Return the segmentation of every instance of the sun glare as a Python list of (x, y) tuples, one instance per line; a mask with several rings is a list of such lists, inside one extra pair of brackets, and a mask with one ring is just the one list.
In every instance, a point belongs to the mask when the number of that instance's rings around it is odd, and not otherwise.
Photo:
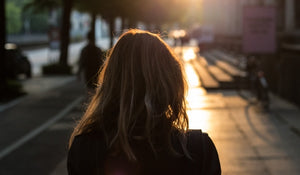
[(184, 62), (185, 61), (187, 62), (192, 60), (195, 59), (196, 59), (197, 55), (195, 53), (194, 49), (190, 48), (186, 50), (184, 50), (183, 55)]
[(200, 82), (198, 77), (192, 65), (188, 63), (186, 63), (185, 68), (186, 73), (187, 77), (187, 79), (189, 87), (190, 88), (200, 87)]
[(185, 61), (185, 70), (187, 78), (189, 88), (188, 92), (187, 101), (188, 110), (187, 112), (189, 119), (189, 129), (195, 130), (199, 130), (200, 129), (205, 132), (207, 132), (210, 128), (211, 127), (210, 122), (211, 113), (208, 111), (204, 109), (207, 104), (207, 96), (205, 96), (206, 92), (201, 86), (201, 83), (199, 79), (198, 75), (193, 66), (191, 62), (189, 62), (190, 60), (198, 58), (196, 54), (197, 50), (196, 48), (181, 48), (183, 60)]
[(209, 120), (211, 116), (210, 117), (210, 112), (205, 110), (194, 110), (196, 109), (187, 111), (187, 113), (189, 117), (189, 129), (196, 130), (200, 129), (205, 132), (208, 132), (206, 131), (210, 130), (210, 122)]

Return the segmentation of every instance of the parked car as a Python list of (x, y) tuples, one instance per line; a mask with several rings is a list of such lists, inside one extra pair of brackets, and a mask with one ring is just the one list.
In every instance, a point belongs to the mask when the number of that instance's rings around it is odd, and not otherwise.
[(27, 77), (25, 78), (31, 78), (32, 74), (31, 71), (31, 65), (26, 55), (24, 55), (20, 48), (15, 44), (11, 43), (7, 43), (5, 44), (6, 54), (6, 72), (9, 78), (13, 78), (14, 79), (18, 78), (19, 75), (23, 74)]

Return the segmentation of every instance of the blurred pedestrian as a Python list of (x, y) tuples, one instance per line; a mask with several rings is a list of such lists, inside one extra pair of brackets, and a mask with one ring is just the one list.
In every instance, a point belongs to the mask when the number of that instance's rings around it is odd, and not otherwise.
[(94, 33), (90, 31), (87, 36), (88, 42), (88, 43), (82, 50), (80, 55), (79, 64), (78, 76), (83, 78), (87, 87), (87, 88), (91, 90), (96, 88), (97, 86), (98, 77), (99, 71), (104, 61), (103, 56), (104, 58), (104, 54), (100, 48), (96, 46), (95, 41), (95, 37)]
[(100, 74), (99, 81), (100, 86), (93, 97), (84, 115), (71, 135), (67, 166), (69, 175), (87, 174), (92, 175), (96, 174), (117, 175), (152, 175), (169, 174), (174, 175), (192, 174), (220, 175), (221, 171), (217, 151), (212, 141), (208, 135), (199, 131), (188, 131), (188, 117), (186, 112), (185, 95), (187, 88), (183, 74), (182, 66), (169, 47), (158, 35), (144, 31), (133, 29), (122, 35), (112, 50), (106, 61)]
[(251, 55), (249, 56), (248, 56), (246, 68), (247, 74), (250, 90), (253, 94), (256, 94), (257, 89), (255, 88), (257, 87), (256, 84), (257, 75), (258, 65), (257, 61), (255, 56)]

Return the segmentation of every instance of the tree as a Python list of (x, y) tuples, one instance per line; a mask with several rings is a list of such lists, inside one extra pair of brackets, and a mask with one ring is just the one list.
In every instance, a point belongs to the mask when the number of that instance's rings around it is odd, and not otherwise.
[[(177, 20), (182, 17), (183, 14), (186, 9), (186, 2), (182, 0), (112, 0), (108, 1), (102, 0), (91, 0), (83, 1), (77, 0), (75, 7), (81, 11), (89, 12), (93, 17), (96, 14), (102, 15), (103, 19), (107, 21), (109, 26), (110, 42), (110, 47), (114, 46), (113, 45), (113, 40), (115, 28), (114, 24), (117, 17), (121, 17), (123, 29), (126, 20), (128, 27), (133, 28), (138, 20), (150, 24), (155, 24), (158, 29), (160, 25), (166, 22), (172, 22)], [(94, 30), (94, 25), (92, 25), (91, 29)], [(91, 23), (93, 24), (94, 19)]]
[(5, 54), (5, 49), (4, 49), (6, 41), (6, 25), (5, 8), (5, 2), (6, 1), (2, 0), (0, 2), (0, 93), (2, 98), (2, 96), (5, 92), (6, 86), (7, 86), (6, 77), (5, 67), (6, 63)]
[(122, 0), (111, 0), (109, 1), (102, 1), (101, 5), (98, 10), (99, 14), (103, 17), (103, 19), (107, 21), (109, 26), (110, 43), (110, 47), (113, 47), (113, 43), (115, 27), (115, 21), (116, 17), (120, 16), (120, 11), (121, 7), (119, 2)]
[(61, 1), (59, 0), (27, 0), (27, 1), (24, 6), (23, 9), (25, 10), (32, 9), (34, 13), (39, 13), (45, 11), (49, 12), (50, 11), (53, 9), (61, 7)]
[[(49, 14), (45, 13), (47, 12), (42, 12), (37, 15), (29, 14), (26, 17), (26, 14), (23, 14), (24, 18), (23, 17), (24, 21), (27, 20), (27, 21), (30, 25), (29, 24), (30, 28), (26, 30), (28, 30), (28, 32), (37, 33), (47, 33), (49, 28), (49, 21), (48, 23), (49, 18)], [(25, 31), (25, 28), (24, 29)]]
[(62, 23), (60, 35), (61, 42), (60, 45), (60, 52), (59, 63), (62, 69), (64, 69), (68, 67), (67, 63), (68, 53), (68, 48), (70, 40), (70, 17), (73, 5), (73, 0), (31, 0), (31, 2), (29, 2), (25, 8), (33, 8), (37, 11), (40, 11), (45, 10), (50, 11), (54, 8), (56, 8), (62, 5), (63, 11), (62, 19)]
[[(98, 8), (100, 4), (98, 3), (101, 1), (97, 0), (90, 0), (86, 2), (85, 2), (78, 0), (77, 1), (75, 0), (74, 3), (74, 7), (78, 10), (82, 12), (88, 12), (90, 14), (91, 18), (90, 29), (91, 31), (94, 35), (95, 36), (95, 32), (96, 22), (98, 12)], [(94, 38), (95, 41), (95, 37), (94, 36)]]
[(14, 2), (8, 2), (7, 1), (5, 10), (6, 12), (6, 18), (7, 24), (6, 29), (8, 34), (13, 34), (18, 33), (21, 29), (22, 25), (21, 18), (21, 10), (20, 8), (16, 6)]
[(72, 9), (73, 4), (73, 0), (63, 0), (63, 14), (61, 32), (60, 31), (61, 35), (60, 56), (59, 62), (61, 66), (66, 67), (67, 67), (68, 49), (69, 44), (70, 40), (70, 17)]
[(135, 5), (135, 11), (134, 11), (138, 18), (137, 20), (141, 21), (149, 25), (157, 26), (156, 27), (156, 31), (157, 29), (159, 30), (161, 25), (167, 23), (171, 23), (177, 21), (182, 18), (185, 14), (187, 10), (187, 4), (188, 6), (187, 0), (136, 0)]
[[(135, 27), (137, 22), (140, 21), (150, 25), (155, 26), (156, 30), (160, 31), (161, 25), (169, 22), (171, 23), (177, 21), (182, 18), (186, 13), (189, 5), (188, 0), (114, 0), (113, 3), (107, 4), (111, 6), (109, 6), (104, 9), (114, 9), (108, 12), (116, 16), (113, 17), (120, 16), (124, 21), (128, 21), (128, 27), (133, 28)], [(107, 19), (112, 19), (111, 17)]]
[(104, 0), (94, 0), (82, 1), (78, 0), (76, 1), (75, 2), (75, 7), (81, 11), (86, 11), (90, 13), (92, 17), (92, 24), (91, 29), (94, 30), (95, 26), (94, 26), (96, 17), (95, 19), (96, 14), (100, 14), (103, 18), (103, 19), (107, 21), (109, 26), (110, 42), (110, 47), (114, 46), (113, 45), (113, 40), (115, 28), (114, 24), (116, 16), (120, 16), (121, 4), (119, 3), (123, 0), (112, 0), (108, 1)]

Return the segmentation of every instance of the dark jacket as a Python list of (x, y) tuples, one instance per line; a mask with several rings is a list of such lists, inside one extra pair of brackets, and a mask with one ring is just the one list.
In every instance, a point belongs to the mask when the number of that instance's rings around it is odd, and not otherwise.
[[(170, 154), (165, 150), (161, 150), (155, 157), (148, 144), (138, 143), (135, 145), (138, 157), (142, 158), (138, 160), (139, 168), (139, 173), (129, 173), (127, 174), (156, 175), (221, 175), (221, 169), (217, 152), (213, 143), (209, 136), (205, 133), (202, 133), (200, 130), (187, 132), (188, 143), (187, 147), (192, 157), (192, 160), (182, 155), (176, 156)], [(103, 137), (99, 134), (92, 133), (94, 134), (87, 134), (76, 136), (69, 151), (67, 165), (69, 175), (104, 175), (105, 164), (107, 160), (106, 157), (106, 150)], [(180, 142), (175, 138), (172, 142), (176, 152), (182, 153)]]

